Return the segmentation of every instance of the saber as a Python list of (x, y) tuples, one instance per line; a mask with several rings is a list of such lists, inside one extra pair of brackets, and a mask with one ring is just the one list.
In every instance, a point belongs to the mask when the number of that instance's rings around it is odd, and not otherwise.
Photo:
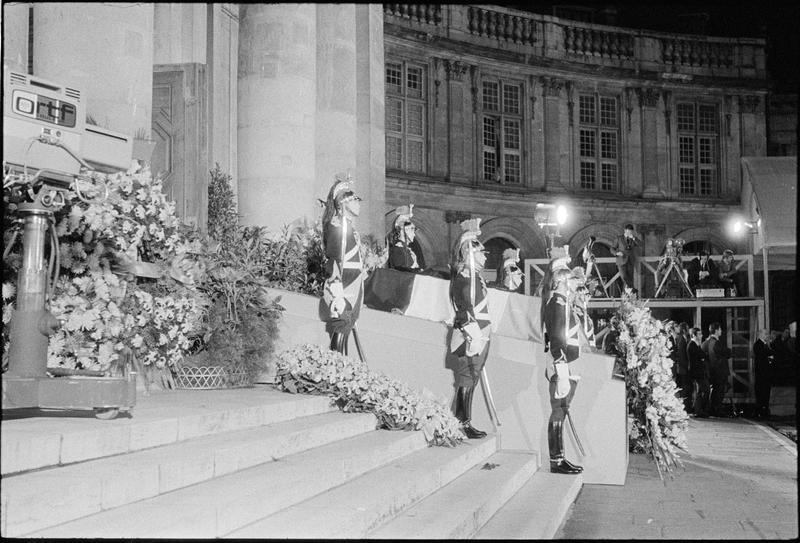
[(363, 353), (363, 351), (357, 330), (355, 323), (352, 330), (357, 350), (360, 360), (366, 364), (367, 361)]
[(567, 408), (566, 413), (567, 417), (572, 434), (580, 451), (581, 455), (585, 457), (586, 455), (581, 442), (577, 434), (570, 412)]
[(493, 424), (497, 427), (501, 427), (501, 423), (497, 415), (497, 412), (489, 384), (488, 377), (486, 373), (485, 366), (480, 373), (480, 379), (481, 387), (485, 401), (486, 401), (488, 411)]

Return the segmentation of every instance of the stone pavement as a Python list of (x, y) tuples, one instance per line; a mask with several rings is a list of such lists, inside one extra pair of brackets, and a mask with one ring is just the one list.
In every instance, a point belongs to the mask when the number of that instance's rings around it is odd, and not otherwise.
[(649, 456), (631, 454), (625, 486), (584, 485), (555, 538), (564, 539), (789, 539), (798, 537), (797, 448), (795, 443), (768, 426), (744, 419), (709, 418), (699, 419), (691, 418), (687, 437), (689, 452), (682, 455), (683, 467), (677, 469), (672, 479), (660, 480), (654, 463)]

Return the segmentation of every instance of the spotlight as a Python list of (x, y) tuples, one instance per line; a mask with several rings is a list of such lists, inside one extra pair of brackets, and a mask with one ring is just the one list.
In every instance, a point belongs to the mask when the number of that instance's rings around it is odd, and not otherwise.
[(567, 219), (568, 212), (566, 207), (562, 205), (558, 205), (556, 212), (556, 220), (559, 225), (563, 225), (566, 223)]
[(753, 234), (758, 233), (761, 223), (761, 219), (759, 218), (754, 221), (749, 221), (739, 217), (734, 217), (729, 222), (729, 230), (733, 235), (738, 237), (746, 233)]

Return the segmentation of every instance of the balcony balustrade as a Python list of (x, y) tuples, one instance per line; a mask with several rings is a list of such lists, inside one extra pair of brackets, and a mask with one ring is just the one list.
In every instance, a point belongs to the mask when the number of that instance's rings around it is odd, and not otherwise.
[(686, 76), (709, 76), (765, 79), (766, 75), (765, 64), (765, 40), (750, 38), (725, 38), (665, 33), (579, 22), (489, 5), (384, 4), (385, 21), (390, 24), (424, 31), (430, 35), (542, 58), (664, 73), (666, 78)]

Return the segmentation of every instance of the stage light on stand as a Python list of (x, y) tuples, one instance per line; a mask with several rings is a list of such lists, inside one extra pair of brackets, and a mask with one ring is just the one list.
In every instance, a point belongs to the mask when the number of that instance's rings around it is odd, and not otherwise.
[(755, 220), (746, 220), (741, 217), (734, 217), (729, 222), (728, 228), (731, 234), (735, 237), (740, 237), (746, 234), (756, 234), (759, 232), (761, 224), (761, 219), (759, 218)]
[(556, 236), (560, 236), (560, 227), (567, 223), (569, 213), (568, 208), (562, 204), (557, 204), (537, 203), (534, 214), (534, 218), (537, 224), (545, 234), (547, 241), (547, 253), (549, 257)]

